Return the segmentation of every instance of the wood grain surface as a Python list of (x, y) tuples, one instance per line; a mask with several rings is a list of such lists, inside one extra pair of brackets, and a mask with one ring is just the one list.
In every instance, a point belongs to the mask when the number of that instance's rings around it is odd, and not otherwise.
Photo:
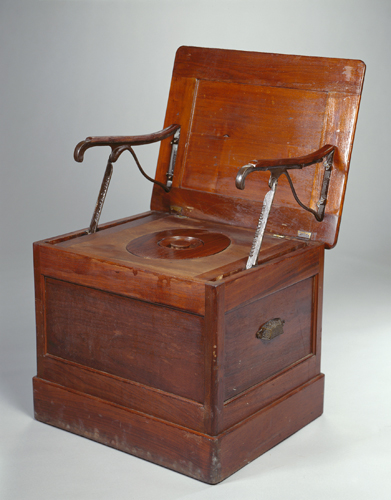
[[(146, 137), (125, 137), (143, 143), (156, 140), (180, 126), (181, 132), (172, 187), (169, 193), (154, 185), (150, 212), (101, 225), (93, 235), (85, 229), (34, 243), (34, 261), (37, 337), (37, 375), (34, 379), (35, 418), (211, 484), (216, 484), (322, 414), (324, 378), (320, 371), (324, 251), (337, 241), (364, 74), (366, 65), (359, 61), (182, 47), (177, 51), (165, 122), (166, 131)], [(235, 189), (236, 172), (251, 160), (291, 158), (310, 154), (327, 144), (336, 146), (324, 221), (319, 223), (295, 202), (287, 182), (281, 177), (257, 266), (244, 270), (268, 184), (268, 173), (256, 171), (246, 182), (245, 191)], [(324, 175), (321, 162), (291, 175), (301, 201), (315, 209)], [(162, 141), (155, 178), (164, 184), (171, 154), (170, 141)], [(80, 156), (91, 142), (99, 145), (122, 142), (124, 138), (99, 137), (81, 144)], [(277, 323), (279, 335), (267, 340), (257, 337), (260, 328)]]
[[(206, 49), (183, 47), (177, 51), (165, 124), (177, 123), (181, 125), (181, 135), (172, 192), (165, 194), (154, 188), (151, 204), (153, 210), (168, 210), (171, 205), (178, 205), (186, 214), (199, 194), (202, 202), (197, 204), (195, 217), (217, 220), (223, 220), (221, 203), (226, 205), (227, 223), (241, 220), (251, 204), (261, 202), (267, 190), (268, 175), (264, 172), (255, 173), (243, 192), (236, 191), (234, 179), (239, 169), (252, 160), (287, 158), (310, 154), (326, 144), (336, 146), (325, 220), (319, 223), (315, 222), (302, 209), (294, 211), (289, 223), (290, 233), (285, 233), (275, 212), (298, 208), (286, 180), (282, 178), (279, 184), (269, 223), (270, 232), (291, 235), (299, 230), (311, 232), (314, 240), (326, 243), (326, 247), (333, 247), (337, 240), (365, 69), (365, 65), (360, 61)], [(293, 183), (301, 201), (313, 209), (319, 197), (323, 168), (320, 164), (292, 173)], [(157, 170), (156, 179), (163, 183), (169, 157), (169, 146), (162, 143)], [(244, 226), (256, 227), (260, 209), (249, 212), (243, 221)]]

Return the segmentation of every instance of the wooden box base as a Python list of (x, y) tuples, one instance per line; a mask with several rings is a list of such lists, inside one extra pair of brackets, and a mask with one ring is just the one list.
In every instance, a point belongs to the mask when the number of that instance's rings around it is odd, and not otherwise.
[[(220, 481), (304, 426), (322, 413), (323, 397), (323, 376), (320, 372), (320, 346), (324, 245), (267, 235), (257, 268), (243, 270), (253, 235), (252, 230), (152, 212), (102, 227), (96, 234), (75, 233), (35, 244), (35, 267), (37, 334), (37, 376), (34, 380), (34, 399), (37, 419), (103, 443), (212, 484)], [(128, 246), (162, 231), (166, 234), (195, 232), (202, 237), (209, 232), (222, 234), (231, 241), (228, 248), (214, 255), (178, 260), (143, 257), (127, 251)], [(277, 318), (280, 326), (268, 339), (258, 334)]]
[(216, 436), (204, 434), (161, 420), (104, 400), (45, 381), (35, 377), (34, 382), (35, 419), (72, 432), (147, 460), (210, 484), (215, 484), (223, 480), (297, 431), (322, 414), (323, 402), (324, 376), (320, 375), (274, 402), (245, 420)]

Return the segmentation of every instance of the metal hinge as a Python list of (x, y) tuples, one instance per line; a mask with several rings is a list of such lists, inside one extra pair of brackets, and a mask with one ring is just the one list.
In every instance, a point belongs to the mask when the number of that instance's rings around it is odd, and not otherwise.
[(303, 239), (310, 240), (312, 235), (312, 233), (310, 232), (299, 230), (298, 229), (297, 235), (298, 237)]
[(170, 190), (172, 186), (172, 181), (173, 177), (177, 154), (178, 147), (180, 135), (180, 127), (175, 133), (172, 141), (171, 142), (172, 147), (171, 152), (170, 161), (168, 170), (166, 174), (167, 179), (166, 186)]

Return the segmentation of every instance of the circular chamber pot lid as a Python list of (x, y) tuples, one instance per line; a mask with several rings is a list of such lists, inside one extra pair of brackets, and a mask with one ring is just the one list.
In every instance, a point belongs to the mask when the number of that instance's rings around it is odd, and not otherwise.
[(139, 257), (163, 259), (192, 259), (210, 256), (218, 253), (226, 249), (231, 243), (230, 238), (222, 233), (212, 232), (206, 230), (190, 229), (172, 229), (148, 234), (135, 239), (129, 242), (126, 248), (128, 252)]

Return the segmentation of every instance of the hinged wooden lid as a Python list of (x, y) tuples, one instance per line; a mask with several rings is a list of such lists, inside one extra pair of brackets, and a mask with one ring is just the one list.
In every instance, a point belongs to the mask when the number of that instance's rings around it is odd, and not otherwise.
[[(362, 61), (271, 54), (188, 47), (180, 47), (176, 56), (165, 122), (165, 127), (175, 123), (182, 125), (172, 189), (168, 195), (155, 185), (151, 205), (152, 209), (168, 211), (175, 207), (184, 215), (249, 227), (256, 227), (265, 194), (268, 190), (269, 172), (257, 172), (248, 178), (244, 192), (235, 187), (236, 174), (241, 167), (252, 160), (296, 157), (308, 154), (327, 144), (336, 146), (325, 216), (323, 222), (317, 222), (313, 215), (299, 207), (294, 199), (284, 175), (280, 179), (266, 230), (277, 234), (293, 236), (309, 235), (312, 240), (324, 242), (328, 248), (336, 245), (365, 69)], [(322, 163), (300, 170), (290, 172), (299, 198), (305, 205), (315, 208), (323, 176)], [(170, 156), (170, 139), (163, 141), (159, 156), (156, 179), (164, 183)]]

